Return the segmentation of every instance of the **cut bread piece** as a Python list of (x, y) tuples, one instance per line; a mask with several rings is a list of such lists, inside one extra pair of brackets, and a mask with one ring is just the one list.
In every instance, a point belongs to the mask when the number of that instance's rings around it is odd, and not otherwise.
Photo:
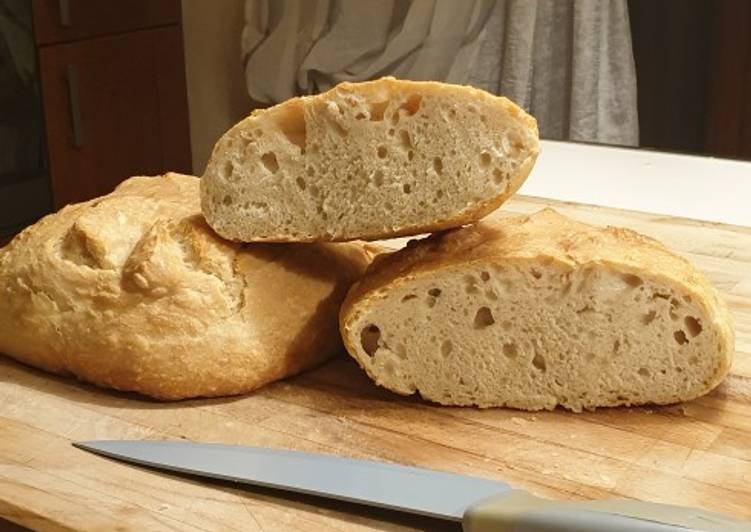
[(433, 82), (415, 82), (384, 78), (376, 81), (356, 84), (346, 82), (320, 95), (293, 99), (268, 109), (257, 111), (227, 132), (216, 144), (201, 183), (202, 212), (210, 226), (224, 238), (240, 241), (334, 241), (358, 239), (370, 240), (442, 230), (478, 220), (498, 207), (520, 187), (532, 168), (539, 150), (536, 121), (509, 100), (473, 88)]
[(729, 370), (734, 344), (730, 314), (712, 286), (690, 263), (652, 239), (623, 228), (600, 228), (576, 222), (548, 209), (533, 215), (486, 222), (411, 242), (405, 249), (376, 259), (360, 282), (351, 288), (340, 313), (340, 328), (348, 351), (377, 383), (400, 394), (418, 393), (426, 399), (447, 405), (506, 406), (529, 410), (552, 409), (558, 405), (577, 411), (603, 406), (673, 403), (698, 397), (716, 387)]

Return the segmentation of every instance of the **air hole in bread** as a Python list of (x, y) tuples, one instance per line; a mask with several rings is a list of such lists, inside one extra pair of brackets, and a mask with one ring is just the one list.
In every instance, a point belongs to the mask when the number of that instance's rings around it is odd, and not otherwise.
[(232, 160), (227, 160), (220, 169), (220, 177), (227, 179), (231, 178), (234, 172), (234, 164)]
[(670, 295), (668, 294), (657, 293), (653, 293), (651, 297), (651, 299), (655, 300), (656, 299), (662, 299), (666, 300), (670, 298)]
[(433, 160), (433, 168), (435, 172), (439, 176), (443, 174), (443, 162), (441, 158), (436, 156)]
[(642, 317), (642, 324), (646, 326), (647, 325), (648, 325), (654, 321), (656, 317), (656, 311), (652, 310), (653, 311), (650, 311)]
[(680, 304), (674, 297), (670, 301), (669, 315), (670, 317), (673, 321), (678, 321), (679, 317), (676, 311)]
[(645, 367), (640, 367), (637, 373), (642, 376), (645, 377), (651, 376), (649, 370)]
[(428, 291), (428, 294), (434, 297), (438, 297), (441, 295), (442, 291), (438, 288), (433, 288)]
[(314, 197), (318, 197), (319, 193), (320, 193), (319, 189), (316, 185), (312, 184), (308, 187), (309, 189), (309, 193)]
[(304, 107), (301, 102), (296, 105), (289, 107), (287, 113), (279, 116), (276, 122), (279, 128), (288, 141), (298, 147), (303, 154), (305, 153), (306, 141), (306, 123), (304, 115)]
[(444, 357), (446, 357), (450, 355), (453, 349), (453, 343), (449, 340), (444, 340), (441, 345), (441, 352)]
[(673, 335), (675, 340), (679, 345), (683, 345), (689, 342), (688, 341), (686, 334), (683, 330), (676, 330)]
[(505, 176), (503, 172), (500, 168), (496, 167), (493, 171), (493, 176), (494, 182), (498, 185), (502, 184), (505, 180)]
[(410, 150), (414, 148), (414, 146), (411, 140), (409, 133), (405, 130), (400, 130), (399, 135), (400, 133), (400, 142), (402, 147), (406, 150)]
[(273, 174), (277, 172), (279, 168), (278, 162), (276, 156), (274, 152), (268, 152), (261, 155), (261, 160), (266, 170)]
[(389, 102), (388, 100), (378, 102), (372, 102), (369, 104), (370, 118), (371, 121), (382, 121), (384, 117), (385, 112), (388, 106)]
[(296, 180), (296, 182), (298, 186), (301, 190), (305, 190), (306, 188), (306, 183), (305, 179), (301, 177), (297, 177)]
[(495, 322), (492, 312), (489, 307), (482, 307), (477, 310), (474, 319), (473, 324), (475, 329), (483, 329), (488, 327), (494, 324)]
[(488, 123), (487, 122), (487, 117), (485, 115), (481, 115), (480, 118), (481, 122), (484, 124)]
[(443, 190), (438, 189), (436, 193), (436, 198), (438, 199), (442, 198), (444, 194)]
[(381, 337), (380, 329), (375, 324), (370, 324), (361, 330), (360, 339), (361, 345), (366, 354), (372, 357), (378, 349)]
[(536, 279), (541, 279), (542, 275), (542, 273), (538, 270), (534, 268), (531, 268), (530, 270), (530, 274)]
[(397, 356), (401, 359), (403, 360), (407, 358), (407, 354), (406, 347), (402, 344), (398, 344), (395, 351)]
[(637, 275), (631, 274), (624, 274), (622, 277), (623, 281), (628, 285), (633, 288), (639, 287), (639, 286), (643, 285), (643, 279)]
[(504, 355), (508, 358), (515, 358), (518, 354), (518, 348), (515, 342), (510, 342), (508, 343), (504, 343), (502, 347), (502, 351)]
[(480, 275), (480, 277), (482, 281), (486, 282), (490, 280), (490, 274), (486, 271), (482, 271)]
[(226, 206), (230, 206), (232, 204), (233, 200), (231, 196), (230, 195), (226, 195), (223, 197), (222, 204)]
[(406, 111), (407, 116), (411, 116), (417, 113), (420, 108), (422, 99), (421, 95), (411, 95), (401, 104), (399, 108)]
[(407, 194), (411, 193), (411, 186), (409, 183), (405, 183), (403, 186), (403, 191), (406, 195)]
[(409, 150), (407, 154), (407, 157), (409, 161), (412, 161), (414, 159), (415, 153), (413, 150)]
[(480, 168), (485, 169), (489, 167), (492, 161), (491, 155), (487, 152), (482, 152), (480, 155)]
[(570, 292), (572, 287), (572, 283), (569, 281), (565, 282), (564, 283), (561, 290), (561, 294), (565, 296), (566, 295)]
[(546, 362), (544, 356), (537, 352), (532, 360), (532, 363), (535, 368), (542, 372), (546, 372)]
[(699, 320), (692, 316), (687, 316), (684, 318), (684, 322), (689, 333), (691, 337), (695, 337), (699, 335), (702, 331), (702, 326)]
[(620, 352), (621, 345), (620, 340), (616, 339), (613, 344), (613, 346), (612, 350), (613, 354), (618, 354), (619, 350)]
[(410, 300), (415, 299), (418, 297), (414, 294), (407, 294), (409, 295), (405, 295), (401, 300), (403, 302), (409, 301)]
[(388, 152), (385, 146), (379, 146), (377, 149), (377, 156), (382, 159), (386, 157)]
[(373, 180), (374, 184), (378, 187), (382, 186), (384, 182), (384, 175), (382, 170), (376, 170), (376, 171), (373, 175)]
[(359, 112), (355, 115), (355, 119), (358, 120), (364, 120), (366, 117), (365, 113)]

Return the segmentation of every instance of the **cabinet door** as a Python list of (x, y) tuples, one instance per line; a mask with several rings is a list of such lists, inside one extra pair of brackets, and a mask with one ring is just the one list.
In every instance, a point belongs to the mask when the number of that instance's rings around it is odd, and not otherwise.
[(119, 182), (132, 175), (153, 175), (169, 170), (188, 172), (190, 168), (189, 130), (181, 28), (173, 26), (40, 48), (40, 73), (42, 82), (53, 197), (55, 208), (110, 192)]
[(712, 153), (724, 156), (751, 159), (751, 2), (736, 0), (724, 0), (711, 3), (715, 12), (712, 22), (712, 54), (710, 60), (712, 74), (709, 79), (709, 106), (707, 120), (707, 147)]
[(180, 0), (131, 0), (125, 1), (91, 0), (33, 0), (32, 4), (36, 42), (41, 45), (78, 40), (101, 35), (119, 33), (154, 27), (179, 24), (181, 15)]

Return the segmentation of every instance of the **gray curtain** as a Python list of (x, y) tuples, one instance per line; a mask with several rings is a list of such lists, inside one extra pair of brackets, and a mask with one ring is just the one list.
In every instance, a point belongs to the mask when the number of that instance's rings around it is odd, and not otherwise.
[(242, 50), (249, 96), (260, 103), (275, 103), (296, 95), (321, 92), (341, 81), (359, 81), (387, 75), (416, 80), (429, 79), (468, 84), (510, 97), (537, 117), (543, 137), (636, 145), (638, 141), (635, 70), (631, 45), (626, 0), (246, 0), (246, 23), (242, 36)]
[(488, 20), (474, 67), (467, 81), (471, 84), (507, 96), (532, 113), (538, 120), (542, 137), (577, 140), (627, 145), (638, 145), (638, 133), (636, 77), (626, 0), (499, 0)]

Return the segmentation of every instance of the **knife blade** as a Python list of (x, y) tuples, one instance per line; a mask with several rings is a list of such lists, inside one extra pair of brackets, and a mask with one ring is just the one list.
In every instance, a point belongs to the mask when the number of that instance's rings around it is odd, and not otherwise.
[(699, 509), (627, 500), (589, 501), (550, 501), (513, 489), (506, 482), (383, 462), (280, 449), (183, 441), (104, 440), (72, 443), (75, 447), (111, 458), (155, 468), (228, 481), (273, 488), (460, 522), (466, 532), (512, 531), (539, 532), (589, 531), (630, 532), (685, 532), (689, 530), (741, 532), (751, 530), (751, 523)]

